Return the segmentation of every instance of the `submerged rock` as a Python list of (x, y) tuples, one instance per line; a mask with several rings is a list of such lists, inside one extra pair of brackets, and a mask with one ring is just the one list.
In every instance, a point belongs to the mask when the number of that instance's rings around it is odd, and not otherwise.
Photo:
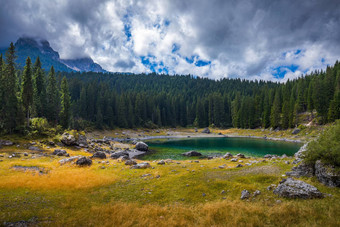
[(329, 165), (325, 165), (321, 160), (317, 160), (315, 164), (315, 175), (320, 182), (325, 185), (331, 187), (340, 187), (340, 171), (335, 169), (334, 166)]
[(319, 198), (323, 198), (324, 196), (317, 188), (311, 185), (299, 180), (295, 180), (291, 178), (289, 178), (281, 181), (279, 185), (277, 187), (273, 192), (273, 193), (278, 195), (279, 196), (287, 198), (299, 198), (306, 199)]
[(192, 157), (193, 156), (202, 156), (202, 154), (198, 152), (193, 150), (194, 151), (191, 151), (183, 153), (181, 154), (184, 156)]

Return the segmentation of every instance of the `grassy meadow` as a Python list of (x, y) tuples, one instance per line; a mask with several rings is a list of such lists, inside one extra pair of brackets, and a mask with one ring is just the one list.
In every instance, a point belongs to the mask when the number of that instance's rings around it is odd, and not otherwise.
[[(303, 178), (304, 181), (315, 186), (322, 192), (333, 195), (323, 199), (303, 200), (279, 198), (266, 188), (272, 184), (278, 184), (286, 172), (294, 166), (285, 162), (292, 162), (293, 158), (269, 160), (262, 162), (263, 158), (253, 158), (241, 159), (244, 167), (236, 168), (237, 163), (219, 158), (208, 160), (179, 160), (169, 161), (164, 165), (157, 165), (157, 161), (149, 161), (153, 169), (132, 169), (119, 160), (106, 159), (104, 160), (94, 159), (91, 167), (78, 167), (73, 164), (60, 165), (59, 160), (65, 157), (39, 157), (37, 153), (21, 147), (3, 147), (0, 152), (3, 156), (0, 163), (0, 226), (6, 222), (27, 221), (34, 226), (340, 226), (340, 189), (323, 186), (314, 178)], [(241, 200), (240, 196), (243, 189), (253, 192), (260, 189), (261, 194), (248, 200)], [(66, 148), (69, 155), (91, 155), (82, 150), (70, 149)], [(32, 169), (23, 170), (13, 168), (16, 166), (36, 167), (40, 170)], [(13, 152), (21, 153), (21, 157), (7, 158)], [(52, 153), (54, 149), (45, 148), (45, 153)], [(254, 161), (260, 161), (249, 166), (244, 165)], [(24, 152), (28, 152), (28, 156), (23, 156)]]

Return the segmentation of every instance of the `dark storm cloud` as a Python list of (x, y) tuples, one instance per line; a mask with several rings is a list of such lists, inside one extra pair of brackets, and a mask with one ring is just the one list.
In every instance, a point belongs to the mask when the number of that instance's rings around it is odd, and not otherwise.
[[(296, 72), (292, 72), (286, 77), (295, 77), (301, 73), (325, 66), (340, 58), (340, 9), (338, 0), (313, 0), (307, 1), (285, 0), (280, 1), (266, 0), (249, 1), (245, 0), (166, 0), (162, 1), (154, 0), (143, 1), (133, 0), (129, 1), (103, 0), (99, 1), (83, 0), (48, 0), (0, 0), (0, 47), (7, 46), (12, 41), (23, 35), (48, 39), (53, 47), (59, 51), (63, 57), (69, 58), (90, 55), (108, 70), (122, 70), (140, 72), (148, 70), (148, 65), (142, 64), (140, 59), (144, 56), (151, 56), (156, 65), (166, 65), (171, 73), (190, 73), (215, 78), (238, 75), (242, 77), (272, 79), (271, 69), (283, 65), (298, 64), (299, 68)], [(192, 59), (194, 55), (196, 59), (212, 63), (204, 67), (197, 67), (195, 63), (186, 62), (185, 57)], [(181, 48), (172, 53), (175, 44)], [(321, 62), (322, 57), (326, 60)]]

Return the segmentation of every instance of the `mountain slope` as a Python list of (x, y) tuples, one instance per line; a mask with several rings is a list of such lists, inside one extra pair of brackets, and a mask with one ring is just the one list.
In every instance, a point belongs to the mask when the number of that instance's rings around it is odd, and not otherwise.
[[(52, 49), (48, 41), (47, 40), (28, 38), (30, 37), (23, 37), (19, 38), (15, 44), (17, 58), (16, 62), (19, 68), (24, 68), (26, 59), (29, 56), (33, 62), (34, 62), (38, 55), (42, 63), (42, 68), (48, 71), (51, 67), (53, 65), (56, 71), (70, 72), (75, 71), (86, 72), (90, 71), (97, 72), (106, 72), (99, 64), (92, 62), (94, 61), (90, 58), (71, 59), (67, 60), (60, 59), (59, 53)], [(2, 49), (0, 52), (4, 55), (7, 49)]]

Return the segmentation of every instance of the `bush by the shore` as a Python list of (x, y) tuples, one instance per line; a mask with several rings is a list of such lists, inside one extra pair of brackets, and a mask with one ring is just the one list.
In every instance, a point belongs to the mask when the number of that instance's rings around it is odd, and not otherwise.
[(324, 163), (332, 165), (340, 169), (340, 120), (337, 120), (334, 125), (330, 127), (323, 132), (318, 139), (309, 143), (307, 149), (304, 153), (306, 162), (313, 164), (318, 160), (322, 160)]

